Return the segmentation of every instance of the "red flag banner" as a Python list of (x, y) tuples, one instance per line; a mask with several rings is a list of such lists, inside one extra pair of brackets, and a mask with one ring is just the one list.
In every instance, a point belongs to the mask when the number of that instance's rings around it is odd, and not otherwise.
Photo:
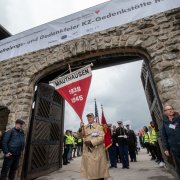
[(105, 134), (104, 139), (104, 144), (106, 149), (107, 149), (112, 145), (112, 141), (110, 129), (108, 127), (104, 114), (103, 110), (102, 113), (102, 123), (101, 121), (104, 131)]
[(89, 65), (85, 67), (77, 70), (55, 80), (50, 82), (61, 95), (72, 107), (78, 115), (82, 121), (82, 116), (88, 93), (91, 81), (92, 74), (91, 71), (91, 65)]

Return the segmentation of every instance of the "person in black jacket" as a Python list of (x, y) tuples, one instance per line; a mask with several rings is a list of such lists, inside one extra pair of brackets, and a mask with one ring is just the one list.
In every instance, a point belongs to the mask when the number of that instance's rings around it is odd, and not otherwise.
[(131, 162), (137, 162), (136, 156), (137, 146), (137, 140), (136, 135), (134, 131), (130, 129), (130, 125), (128, 123), (126, 126), (128, 134), (128, 147), (129, 153), (131, 160)]
[(119, 148), (116, 137), (116, 127), (114, 124), (112, 127), (112, 140), (114, 144), (115, 142), (116, 150), (116, 159), (117, 163), (121, 163), (121, 158)]
[(176, 166), (178, 174), (180, 175), (180, 116), (177, 112), (176, 114), (173, 107), (169, 105), (164, 107), (164, 112), (165, 116), (163, 120), (162, 133), (162, 141), (165, 155), (168, 157), (170, 156), (170, 150), (173, 154), (174, 158), (176, 162)]
[(71, 162), (68, 161), (68, 155), (70, 148), (70, 131), (68, 130), (66, 130), (64, 137), (64, 144), (63, 142), (64, 146), (63, 161), (63, 165), (66, 165)]
[(120, 153), (123, 167), (122, 166), (123, 170), (125, 168), (129, 169), (129, 165), (128, 150), (128, 144), (127, 140), (128, 136), (127, 130), (123, 127), (123, 122), (121, 121), (119, 121), (117, 122), (119, 126), (116, 130), (116, 139), (118, 143)]
[[(2, 142), (2, 148), (4, 155), (4, 160), (1, 172), (1, 180), (6, 180), (7, 176), (8, 175), (9, 179), (10, 180), (14, 180), (15, 174), (18, 167), (18, 165), (21, 153), (24, 149), (24, 144), (25, 140), (24, 139), (24, 135), (23, 126), (25, 123), (23, 120), (19, 119), (17, 119), (15, 123), (15, 127), (5, 133)], [(9, 176), (8, 174), (9, 173)]]

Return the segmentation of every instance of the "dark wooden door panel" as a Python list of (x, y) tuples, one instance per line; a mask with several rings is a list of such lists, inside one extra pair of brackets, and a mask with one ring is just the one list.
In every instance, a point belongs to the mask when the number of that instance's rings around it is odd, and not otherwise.
[(28, 141), (28, 145), (26, 153), (25, 174), (25, 179), (32, 179), (51, 172), (58, 169), (62, 166), (62, 155), (63, 121), (64, 105), (64, 101), (62, 97), (55, 91), (55, 89), (47, 84), (38, 84), (35, 101), (35, 106), (32, 114), (31, 124)]

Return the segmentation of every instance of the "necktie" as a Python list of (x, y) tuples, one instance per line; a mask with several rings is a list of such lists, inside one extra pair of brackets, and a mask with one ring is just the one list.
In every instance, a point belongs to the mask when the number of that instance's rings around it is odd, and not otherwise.
[(92, 126), (90, 123), (90, 128), (91, 130)]

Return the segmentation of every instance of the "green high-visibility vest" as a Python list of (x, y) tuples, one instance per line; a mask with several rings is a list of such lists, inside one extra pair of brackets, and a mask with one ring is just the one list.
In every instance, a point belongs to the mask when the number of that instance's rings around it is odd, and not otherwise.
[(77, 143), (75, 137), (73, 137), (73, 144), (76, 145)]
[(157, 133), (153, 127), (150, 135), (151, 135), (151, 141), (154, 145), (155, 141), (156, 143), (158, 138)]
[(146, 132), (144, 136), (144, 143), (149, 142), (150, 142), (150, 136), (149, 132)]
[(78, 139), (78, 143), (81, 143), (82, 141), (82, 139)]
[(75, 140), (73, 136), (70, 136), (71, 144), (72, 145), (74, 145), (74, 142)]
[(66, 138), (65, 144), (70, 145), (72, 141), (71, 138), (71, 136), (66, 135), (65, 134)]

